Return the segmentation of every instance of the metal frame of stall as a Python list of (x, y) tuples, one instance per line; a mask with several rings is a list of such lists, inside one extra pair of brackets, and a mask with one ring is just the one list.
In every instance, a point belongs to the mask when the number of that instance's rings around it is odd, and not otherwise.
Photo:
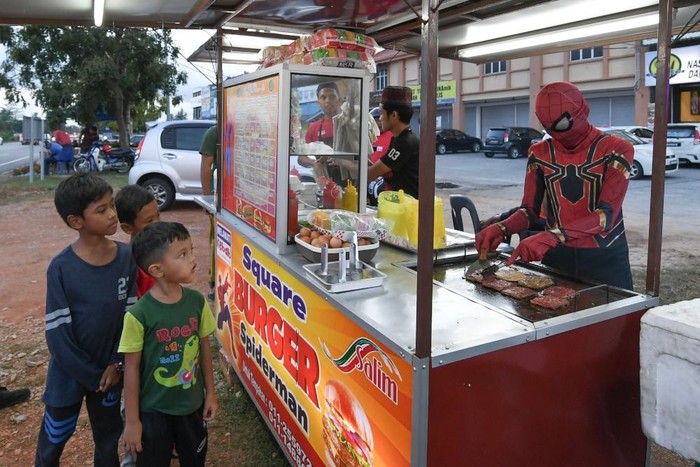
[[(658, 297), (660, 277), (664, 184), (665, 174), (663, 170), (666, 146), (665, 127), (667, 123), (668, 86), (656, 86), (655, 134), (660, 135), (655, 139), (653, 161), (655, 169), (652, 178), (652, 194), (650, 204), (649, 244), (646, 286), (648, 293)], [(435, 142), (435, 109), (432, 104), (436, 99), (438, 23), (440, 0), (423, 0), (420, 13), (421, 23), (421, 82), (422, 88), (420, 118), (422, 122), (420, 135), (421, 152), (432, 152)], [(418, 252), (416, 321), (415, 384), (427, 384), (431, 368), (435, 365), (431, 358), (432, 334), (432, 293), (433, 249), (419, 248)], [(420, 204), (419, 219), (419, 244), (432, 244), (434, 207), (432, 200), (434, 196), (435, 158), (421, 158), (419, 183), (421, 187), (419, 199)], [(661, 0), (659, 4), (658, 72), (657, 82), (668, 83), (671, 27), (673, 0)], [(217, 83), (219, 95), (223, 95), (223, 82), (221, 73), (222, 55), (222, 28), (217, 29)], [(421, 412), (414, 414), (420, 419), (428, 419), (429, 411), (428, 395), (426, 391), (418, 406), (423, 408)], [(416, 451), (412, 458), (419, 462), (427, 457), (427, 445), (414, 447)], [(422, 424), (417, 427), (418, 435), (413, 439), (426, 439), (427, 444), (428, 424)], [(220, 116), (224, 105), (220, 98), (218, 103)], [(221, 130), (219, 125), (219, 145), (222, 141)]]

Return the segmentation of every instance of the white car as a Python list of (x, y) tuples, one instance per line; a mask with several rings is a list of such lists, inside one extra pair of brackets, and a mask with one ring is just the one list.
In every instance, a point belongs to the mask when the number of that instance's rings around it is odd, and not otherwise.
[(0, 144), (1, 146), (4, 142), (3, 138), (1, 136), (0, 138)]
[(678, 123), (674, 123), (667, 126), (667, 146), (671, 148), (678, 155), (679, 159), (686, 162), (695, 164), (700, 163), (700, 125), (691, 123), (682, 124)]
[(614, 126), (610, 129), (619, 129), (627, 131), (632, 134), (636, 136), (640, 139), (646, 143), (652, 143), (654, 132), (652, 129), (642, 126)]
[[(625, 140), (634, 145), (634, 160), (630, 175), (630, 179), (639, 179), (644, 176), (650, 176), (652, 173), (652, 164), (653, 144), (646, 143), (636, 136), (625, 130), (608, 128), (600, 128), (604, 133), (613, 135)], [(679, 160), (671, 149), (667, 146), (665, 166), (667, 175), (676, 172), (679, 167)]]

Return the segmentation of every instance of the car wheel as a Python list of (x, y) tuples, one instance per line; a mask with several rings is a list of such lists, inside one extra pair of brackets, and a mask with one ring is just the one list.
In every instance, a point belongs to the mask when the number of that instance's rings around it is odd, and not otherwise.
[(447, 149), (445, 145), (443, 144), (439, 144), (437, 147), (437, 153), (440, 154), (445, 154), (447, 151)]
[(511, 147), (508, 152), (508, 156), (512, 159), (516, 159), (520, 157), (521, 154), (519, 150), (516, 146), (511, 146)]
[(644, 174), (643, 173), (643, 169), (641, 165), (638, 161), (633, 161), (630, 172), (630, 179), (635, 180), (642, 178)]
[(171, 183), (166, 179), (159, 177), (153, 177), (140, 184), (153, 194), (160, 211), (164, 211), (170, 208), (175, 199), (175, 192)]
[(481, 144), (477, 142), (476, 142), (472, 144), (471, 151), (474, 153), (480, 152), (481, 150)]
[(484, 152), (485, 157), (490, 158), (492, 158), (494, 155), (494, 153), (492, 152)]

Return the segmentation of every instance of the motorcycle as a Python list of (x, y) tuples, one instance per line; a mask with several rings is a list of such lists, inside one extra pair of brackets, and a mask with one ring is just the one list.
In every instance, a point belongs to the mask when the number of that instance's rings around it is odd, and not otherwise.
[(83, 153), (78, 156), (73, 163), (73, 170), (77, 173), (86, 173), (92, 171), (98, 171), (113, 170), (119, 173), (128, 173), (134, 163), (135, 158), (135, 154), (133, 150), (129, 148), (113, 148), (106, 142), (95, 142), (92, 147), (87, 153)]

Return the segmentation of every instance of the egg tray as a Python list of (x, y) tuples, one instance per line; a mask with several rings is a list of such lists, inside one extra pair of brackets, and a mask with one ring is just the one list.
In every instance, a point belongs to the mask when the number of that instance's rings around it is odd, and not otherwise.
[[(298, 251), (304, 258), (313, 263), (319, 263), (321, 260), (321, 248), (313, 246), (300, 239), (300, 235), (296, 233), (295, 240)], [(379, 245), (379, 241), (375, 241), (373, 244), (358, 246), (358, 254), (360, 261), (367, 262), (371, 261), (378, 251)], [(342, 250), (342, 248), (328, 248), (328, 261), (339, 261), (339, 254)]]

